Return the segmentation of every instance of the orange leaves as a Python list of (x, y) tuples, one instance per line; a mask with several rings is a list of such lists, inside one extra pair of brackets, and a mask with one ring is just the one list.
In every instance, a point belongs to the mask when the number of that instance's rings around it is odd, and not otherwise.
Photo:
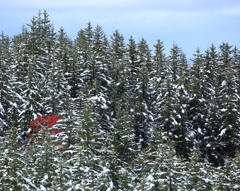
[(62, 130), (52, 129), (51, 128), (58, 123), (56, 122), (60, 120), (65, 118), (61, 116), (59, 117), (54, 114), (50, 114), (52, 115), (45, 115), (39, 116), (33, 121), (29, 123), (29, 126), (32, 127), (32, 131), (31, 132), (27, 134), (28, 138), (31, 138), (33, 134), (38, 133), (42, 128), (49, 129), (49, 133), (52, 135), (55, 135), (59, 133), (64, 132)]

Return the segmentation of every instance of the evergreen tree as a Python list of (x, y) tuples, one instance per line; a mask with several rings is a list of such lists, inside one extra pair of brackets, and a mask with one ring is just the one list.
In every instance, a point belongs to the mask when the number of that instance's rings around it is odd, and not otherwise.
[[(23, 28), (22, 34), (16, 39), (16, 43), (15, 47), (19, 48), (17, 54), (16, 67), (16, 76), (21, 82), (19, 85), (17, 93), (19, 95), (20, 101), (18, 104), (22, 108), (19, 112), (19, 116), (18, 121), (22, 123), (20, 127), (23, 133), (26, 131), (28, 123), (33, 120), (34, 116), (40, 113), (44, 113), (44, 108), (42, 104), (42, 98), (45, 98), (46, 77), (45, 77), (47, 65), (49, 63), (48, 50), (51, 55), (51, 47), (49, 43), (53, 40), (49, 38), (52, 37), (52, 25), (49, 24), (48, 15), (45, 11), (42, 19), (41, 12), (39, 12), (38, 17), (33, 17), (30, 24), (28, 24), (30, 31), (25, 28)], [(19, 45), (18, 39), (22, 38), (23, 38)]]
[(189, 96), (187, 84), (188, 82), (187, 64), (185, 56), (177, 45), (173, 45), (175, 46), (171, 49), (171, 52), (165, 74), (166, 77), (162, 84), (161, 91), (160, 89), (156, 104), (159, 109), (159, 113), (156, 119), (157, 124), (162, 130), (164, 139), (170, 139), (175, 142), (175, 148), (178, 155), (182, 158), (188, 158), (188, 154), (192, 146), (191, 139), (191, 134), (189, 129), (190, 123), (188, 120), (189, 106)]
[(112, 118), (115, 118), (116, 114), (118, 100), (123, 96), (126, 96), (129, 89), (129, 83), (128, 78), (125, 77), (129, 75), (129, 69), (127, 66), (127, 62), (125, 58), (126, 53), (126, 49), (123, 36), (117, 31), (115, 31), (111, 37), (110, 52), (111, 57), (110, 62), (111, 62), (110, 73), (112, 79), (110, 97), (112, 114), (111, 115)]
[(110, 119), (109, 121), (110, 112), (108, 108), (110, 103), (109, 100), (109, 95), (111, 80), (109, 73), (108, 44), (107, 40), (101, 26), (96, 26), (94, 33), (93, 40), (91, 48), (91, 54), (90, 54), (86, 64), (86, 68), (81, 75), (84, 84), (82, 88), (83, 96), (86, 98), (91, 98), (90, 100), (95, 104), (94, 109), (101, 117), (99, 122), (104, 130), (108, 130)]
[(156, 136), (152, 136), (152, 140), (150, 149), (147, 152), (146, 160), (150, 168), (149, 172), (147, 173), (145, 178), (149, 179), (148, 180), (148, 189), (151, 190), (175, 190), (180, 189), (183, 183), (184, 173), (184, 167), (183, 163), (177, 156), (173, 145), (170, 141), (166, 141), (162, 139), (160, 133), (158, 133), (159, 129), (155, 128), (152, 133)]
[(129, 78), (129, 85), (130, 83), (129, 91), (129, 95), (131, 95), (131, 101), (132, 103), (134, 99), (135, 93), (136, 80), (138, 73), (138, 69), (139, 67), (137, 61), (137, 45), (135, 41), (132, 36), (131, 36), (127, 45), (127, 49), (126, 56), (128, 60), (127, 67), (130, 71)]
[(51, 62), (48, 68), (47, 74), (48, 72), (48, 74), (46, 82), (47, 92), (44, 102), (44, 105), (46, 113), (54, 113), (66, 116), (67, 118), (66, 112), (68, 103), (65, 102), (68, 101), (70, 96), (71, 87), (67, 79), (70, 74), (69, 70), (72, 69), (70, 65), (71, 59), (69, 52), (70, 44), (69, 40), (64, 31), (65, 30), (61, 28), (57, 37), (57, 41), (54, 48), (51, 58)]
[(19, 136), (17, 128), (13, 126), (6, 131), (4, 139), (1, 138), (1, 157), (0, 164), (1, 162), (0, 173), (0, 187), (4, 190), (10, 190), (14, 191), (21, 190), (27, 190), (35, 188), (37, 188), (27, 179), (26, 174), (24, 171), (25, 163), (23, 155), (23, 150), (19, 147), (20, 139), (22, 137)]
[(215, 168), (215, 172), (216, 174), (213, 180), (213, 190), (238, 190), (239, 185), (237, 185), (235, 181), (234, 181), (236, 177), (234, 176), (238, 175), (235, 173), (235, 168), (236, 170), (234, 163), (231, 159), (227, 157), (225, 160), (225, 164), (222, 166), (217, 167), (219, 168)]
[(210, 164), (205, 160), (207, 159), (202, 159), (201, 153), (199, 148), (196, 145), (196, 147), (191, 154), (189, 158), (190, 160), (191, 161), (186, 161), (185, 168), (186, 166), (185, 172), (185, 176), (183, 182), (182, 188), (183, 188), (186, 190), (200, 190), (204, 191), (207, 190), (211, 190), (212, 176), (211, 177), (212, 173), (211, 170), (212, 168)]
[(118, 101), (116, 111), (116, 117), (113, 121), (112, 137), (110, 141), (112, 145), (111, 146), (114, 151), (117, 158), (121, 159), (122, 163), (126, 163), (129, 164), (136, 156), (135, 150), (137, 150), (137, 144), (135, 143), (134, 128), (133, 130), (132, 119), (130, 113), (129, 105), (125, 97), (122, 96)]
[(221, 108), (221, 104), (218, 98), (220, 94), (219, 88), (222, 81), (222, 77), (220, 73), (221, 69), (218, 64), (218, 56), (216, 48), (213, 44), (207, 52), (206, 50), (204, 71), (205, 73), (205, 92), (203, 92), (203, 98), (208, 100), (206, 107), (207, 107), (205, 118), (205, 124), (203, 127), (204, 136), (202, 142), (201, 140), (204, 155), (207, 155), (210, 162), (214, 165), (218, 165), (223, 163), (223, 159), (221, 155), (221, 147), (217, 139), (220, 133), (220, 112), (219, 108)]
[(156, 106), (156, 101), (159, 94), (160, 93), (162, 84), (166, 76), (165, 77), (167, 70), (167, 60), (166, 56), (164, 52), (164, 46), (162, 41), (158, 40), (156, 45), (154, 45), (155, 49), (154, 55), (153, 56), (153, 60), (151, 72), (149, 75), (150, 75), (149, 84), (148, 84), (150, 92), (150, 98), (151, 100), (150, 103), (154, 117), (155, 119), (159, 112), (159, 108), (157, 107)]
[(221, 52), (220, 53), (220, 58), (219, 58), (223, 67), (226, 67), (231, 66), (232, 59), (232, 55), (233, 49), (232, 51), (232, 46), (231, 46), (227, 43), (221, 43), (223, 44), (219, 46)]
[(239, 134), (239, 103), (238, 105), (239, 99), (239, 94), (236, 87), (238, 86), (237, 83), (236, 73), (234, 71), (231, 67), (232, 66), (228, 66), (225, 70), (225, 79), (222, 83), (220, 89), (220, 95), (219, 99), (221, 99), (222, 103), (221, 102), (220, 117), (220, 122), (221, 120), (218, 138), (221, 145), (221, 151), (222, 149), (221, 155), (226, 156), (235, 157), (236, 150), (240, 147), (238, 146)]
[(10, 50), (10, 38), (2, 33), (0, 36), (0, 101), (0, 136), (3, 135), (5, 129), (9, 127), (9, 122), (7, 118), (8, 109), (10, 106), (10, 85), (11, 87), (10, 82), (11, 75), (10, 70), (13, 60), (13, 56)]
[(179, 70), (177, 86), (176, 93), (176, 98), (177, 102), (175, 106), (176, 114), (177, 114), (175, 120), (176, 118), (177, 124), (178, 122), (177, 128), (174, 134), (175, 135), (176, 147), (177, 154), (183, 159), (183, 158), (187, 159), (191, 149), (192, 149), (193, 139), (194, 139), (193, 134), (190, 129), (191, 125), (191, 123), (188, 119), (189, 115), (189, 70), (187, 63), (186, 56), (185, 54), (181, 52), (180, 54), (179, 61)]
[(189, 76), (190, 74), (189, 81), (190, 81), (189, 86), (190, 86), (189, 91), (190, 95), (189, 100), (189, 113), (188, 120), (189, 120), (191, 124), (189, 127), (190, 130), (194, 136), (193, 139), (195, 147), (196, 149), (196, 147), (203, 138), (204, 135), (202, 130), (205, 123), (206, 112), (207, 108), (206, 105), (208, 101), (204, 95), (206, 90), (205, 81), (204, 67), (204, 59), (202, 54), (201, 54), (199, 49), (198, 48), (196, 52), (194, 55), (193, 61), (193, 65), (191, 66)]
[(103, 163), (107, 161), (103, 159), (109, 155), (106, 155), (107, 149), (107, 145), (108, 137), (102, 129), (98, 122), (98, 118), (100, 117), (98, 113), (94, 112), (93, 108), (94, 106), (91, 101), (88, 101), (84, 107), (84, 109), (80, 112), (80, 116), (78, 120), (75, 125), (76, 139), (76, 146), (73, 146), (75, 152), (71, 160), (73, 163), (73, 169), (72, 173), (73, 181), (73, 185), (80, 187), (84, 189), (106, 189), (102, 183), (98, 181), (98, 177), (104, 169)]
[(150, 108), (149, 109), (150, 103), (150, 94), (148, 86), (149, 80), (149, 75), (151, 71), (151, 57), (150, 50), (145, 40), (143, 38), (139, 43), (137, 47), (136, 53), (137, 59), (136, 61), (131, 63), (132, 67), (134, 67), (134, 69), (132, 75), (134, 75), (133, 82), (133, 87), (132, 91), (134, 96), (134, 99), (132, 103), (133, 104), (134, 120), (134, 127), (136, 135), (136, 141), (141, 143), (141, 147), (143, 148), (147, 146), (148, 138), (149, 137), (148, 133), (151, 123), (150, 125), (151, 121), (152, 118)]
[(237, 76), (239, 80), (240, 70), (240, 53), (238, 49), (236, 48), (238, 47), (234, 47), (232, 51), (232, 55), (233, 53), (232, 58), (232, 64), (231, 64), (233, 67), (234, 68), (237, 70)]
[(29, 144), (27, 148), (26, 157), (26, 164), (25, 168), (27, 171), (29, 180), (39, 189), (51, 189), (55, 186), (55, 182), (54, 182), (56, 178), (60, 178), (57, 173), (59, 168), (58, 163), (60, 159), (59, 156), (59, 152), (57, 149), (57, 147), (54, 142), (54, 136), (51, 136), (48, 129), (43, 127), (42, 127), (38, 133), (33, 135), (30, 140)]
[[(25, 47), (24, 42), (26, 41), (27, 35), (26, 29), (23, 26), (23, 30), (21, 34), (17, 36), (13, 37), (12, 42), (12, 47), (11, 45), (12, 50), (12, 54), (13, 62), (10, 64), (9, 69), (11, 68), (15, 69), (10, 73), (9, 74), (9, 85), (8, 89), (9, 95), (8, 99), (9, 105), (7, 109), (7, 113), (9, 113), (9, 123), (15, 126), (15, 127), (19, 127), (20, 125), (19, 117), (21, 112), (22, 111), (20, 106), (23, 104), (24, 100), (22, 96), (21, 97), (21, 92), (25, 90), (22, 88), (24, 81), (24, 77), (26, 73), (25, 67), (26, 69), (25, 60), (26, 60), (24, 55)], [(23, 128), (22, 131), (24, 131)]]
[(129, 104), (126, 96), (122, 95), (122, 96), (118, 101), (116, 111), (116, 115), (115, 119), (113, 119), (111, 135), (108, 151), (109, 159), (108, 158), (109, 164), (110, 176), (113, 183), (114, 188), (118, 190), (123, 189), (131, 189), (130, 183), (134, 177), (132, 170), (132, 168), (138, 161), (138, 151), (139, 153), (138, 145), (135, 141), (135, 134), (132, 123), (133, 120), (130, 113)]

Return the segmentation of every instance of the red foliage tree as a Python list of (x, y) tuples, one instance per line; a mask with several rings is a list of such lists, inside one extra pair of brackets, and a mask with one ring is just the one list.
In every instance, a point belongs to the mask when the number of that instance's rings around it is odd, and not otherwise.
[(49, 133), (52, 135), (55, 135), (59, 133), (63, 132), (63, 130), (51, 129), (51, 128), (58, 123), (56, 122), (60, 120), (65, 118), (61, 116), (59, 117), (54, 114), (52, 114), (48, 116), (46, 115), (38, 116), (35, 120), (29, 123), (29, 125), (31, 128), (31, 132), (27, 133), (28, 138), (31, 138), (33, 134), (34, 134), (38, 133), (41, 129), (46, 128), (44, 129), (49, 129)]

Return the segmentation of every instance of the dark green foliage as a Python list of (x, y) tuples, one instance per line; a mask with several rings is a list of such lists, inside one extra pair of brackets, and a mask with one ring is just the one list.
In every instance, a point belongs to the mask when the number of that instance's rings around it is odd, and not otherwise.
[(11, 66), (13, 62), (13, 58), (12, 54), (10, 50), (10, 38), (4, 35), (4, 33), (3, 32), (0, 36), (0, 136), (3, 135), (4, 130), (6, 130), (9, 126), (7, 119), (8, 108), (10, 107), (10, 103), (9, 100), (11, 99), (10, 80), (12, 76), (10, 74)]
[[(227, 43), (220, 44), (219, 52), (213, 44), (202, 54), (198, 48), (193, 57), (193, 64), (189, 65), (186, 57), (181, 48), (174, 44), (167, 56), (165, 52), (163, 42), (158, 40), (152, 53), (144, 37), (137, 44), (131, 35), (126, 45), (122, 35), (116, 30), (108, 40), (101, 26), (92, 27), (91, 22), (88, 22), (86, 28), (78, 31), (76, 39), (70, 39), (62, 27), (56, 33), (48, 17), (48, 13), (45, 11), (32, 18), (30, 23), (23, 27), (21, 33), (12, 37), (0, 34), (0, 190), (154, 190), (239, 190), (240, 186), (239, 174), (240, 104), (239, 98), (240, 84), (240, 51)], [(26, 136), (29, 129), (29, 123), (39, 115), (47, 115), (51, 113), (64, 117), (63, 121), (52, 128), (60, 128), (65, 134), (50, 135), (47, 130), (42, 129), (42, 135), (34, 134), (31, 139)], [(61, 139), (65, 146), (60, 148)]]

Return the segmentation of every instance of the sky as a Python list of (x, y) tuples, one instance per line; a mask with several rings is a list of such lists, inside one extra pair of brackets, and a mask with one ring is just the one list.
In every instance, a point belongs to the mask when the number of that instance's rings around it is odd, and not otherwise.
[(8, 0), (1, 2), (0, 11), (0, 29), (6, 35), (11, 36), (19, 34), (24, 24), (31, 23), (32, 16), (37, 16), (39, 11), (47, 11), (56, 31), (63, 27), (69, 37), (75, 39), (79, 30), (86, 28), (88, 22), (90, 21), (94, 27), (98, 25), (102, 26), (107, 36), (110, 37), (116, 29), (124, 36), (126, 44), (131, 34), (137, 43), (143, 38), (147, 41), (151, 50), (154, 51), (154, 46), (159, 38), (164, 43), (165, 49), (165, 53), (169, 55), (171, 47), (175, 44), (182, 48), (183, 52), (187, 55), (188, 58), (192, 58), (198, 47), (203, 54), (213, 43), (217, 48), (224, 42), (237, 47), (240, 49), (240, 0), (20, 0)]

